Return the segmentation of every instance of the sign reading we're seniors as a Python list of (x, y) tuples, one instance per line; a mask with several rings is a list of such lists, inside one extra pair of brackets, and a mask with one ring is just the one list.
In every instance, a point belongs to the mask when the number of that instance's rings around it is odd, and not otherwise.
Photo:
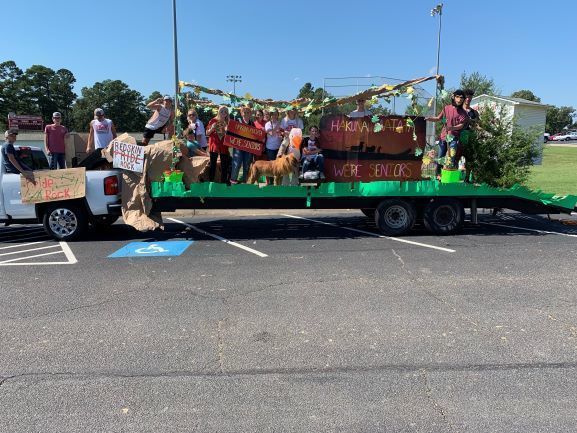
[(76, 168), (56, 170), (34, 171), (34, 183), (22, 176), (20, 177), (22, 203), (39, 203), (70, 199), (81, 198), (85, 196), (86, 184), (85, 168)]
[(256, 155), (261, 155), (264, 149), (264, 145), (266, 141), (266, 132), (255, 127), (232, 120), (229, 120), (227, 127), (227, 132), (225, 136), (224, 143), (227, 146), (246, 151)]
[(113, 147), (113, 167), (140, 173), (142, 173), (144, 165), (144, 155), (145, 147), (136, 144), (132, 144), (121, 141), (114, 140), (112, 141)]
[(339, 182), (360, 181), (367, 182), (385, 180), (421, 180), (421, 158), (415, 154), (416, 148), (425, 149), (426, 139), (424, 117), (395, 116), (397, 115), (355, 118), (342, 115), (330, 115), (322, 118), (320, 122), (320, 142), (325, 161), (325, 175), (327, 180)]

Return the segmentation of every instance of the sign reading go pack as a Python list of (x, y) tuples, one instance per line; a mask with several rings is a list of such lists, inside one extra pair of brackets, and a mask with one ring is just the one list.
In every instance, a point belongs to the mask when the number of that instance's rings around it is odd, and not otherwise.
[(85, 197), (86, 185), (85, 168), (71, 168), (58, 170), (34, 171), (34, 183), (22, 176), (20, 177), (21, 187), (21, 197), (23, 203), (38, 203), (79, 198)]
[(112, 141), (113, 147), (113, 167), (140, 173), (143, 171), (145, 147), (134, 144), (127, 143), (120, 141), (114, 140)]

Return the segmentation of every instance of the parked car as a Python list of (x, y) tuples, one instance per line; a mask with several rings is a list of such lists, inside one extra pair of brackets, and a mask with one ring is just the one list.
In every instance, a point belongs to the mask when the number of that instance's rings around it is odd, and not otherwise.
[(550, 135), (549, 133), (544, 133), (544, 143), (546, 143), (551, 140)]
[(555, 135), (553, 139), (555, 141), (564, 141), (577, 140), (577, 132), (568, 132), (564, 133), (560, 133)]

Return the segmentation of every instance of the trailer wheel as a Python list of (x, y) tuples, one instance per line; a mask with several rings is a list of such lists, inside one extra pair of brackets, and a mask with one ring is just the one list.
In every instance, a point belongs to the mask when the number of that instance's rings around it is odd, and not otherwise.
[(88, 225), (88, 218), (83, 208), (76, 204), (58, 203), (47, 207), (43, 216), (43, 225), (48, 234), (58, 241), (73, 241), (78, 239), (86, 232)]
[(360, 210), (363, 214), (369, 218), (374, 219), (375, 217), (375, 215), (376, 209), (372, 208), (361, 208)]
[(456, 199), (448, 198), (440, 198), (432, 201), (427, 204), (424, 210), (424, 224), (428, 231), (438, 235), (448, 235), (457, 232), (462, 228), (464, 221), (464, 209), (462, 203)]
[(401, 199), (388, 199), (379, 204), (375, 211), (375, 222), (378, 228), (384, 235), (391, 236), (399, 236), (409, 231), (414, 225), (416, 217), (416, 211), (413, 204)]

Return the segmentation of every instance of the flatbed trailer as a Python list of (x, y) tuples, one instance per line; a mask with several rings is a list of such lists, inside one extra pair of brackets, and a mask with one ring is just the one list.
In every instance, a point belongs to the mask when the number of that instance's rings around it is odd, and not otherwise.
[(383, 234), (390, 236), (399, 236), (409, 232), (417, 220), (422, 220), (426, 228), (433, 233), (445, 235), (458, 231), (464, 223), (465, 209), (470, 209), (472, 221), (476, 222), (477, 208), (498, 208), (509, 209), (529, 214), (556, 214), (573, 212), (577, 203), (577, 196), (559, 196), (538, 191), (532, 191), (522, 186), (507, 188), (493, 188), (488, 186), (465, 183), (442, 183), (436, 180), (415, 181), (329, 182), (316, 185), (284, 186), (266, 186), (239, 184), (230, 186), (218, 183), (195, 183), (186, 189), (183, 183), (151, 182), (151, 196), (153, 200), (153, 211), (162, 212), (174, 211), (178, 209), (361, 209), (368, 217), (374, 217), (376, 225)]

